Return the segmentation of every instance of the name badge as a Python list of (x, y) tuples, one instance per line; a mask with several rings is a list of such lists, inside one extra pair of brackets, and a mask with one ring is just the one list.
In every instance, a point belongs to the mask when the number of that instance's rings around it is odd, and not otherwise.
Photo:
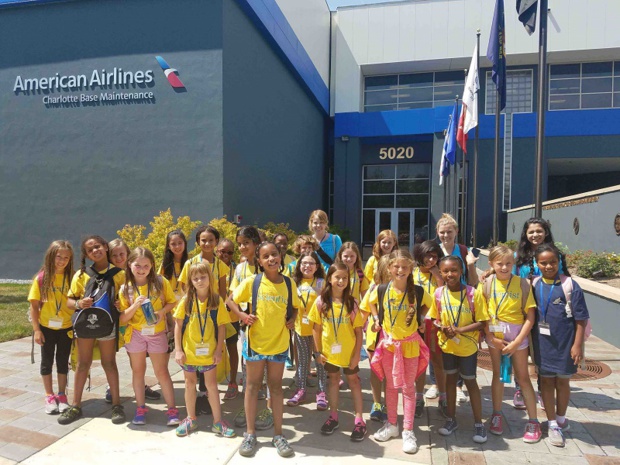
[(48, 327), (52, 329), (61, 329), (62, 327), (63, 322), (62, 318), (54, 317), (56, 318), (50, 318), (48, 321)]
[(307, 316), (303, 316), (305, 317), (302, 317), (302, 323), (305, 325), (309, 325), (310, 323), (309, 318)]
[(209, 344), (201, 343), (200, 344), (196, 344), (196, 349), (195, 354), (198, 356), (208, 356), (210, 353), (210, 349)]
[(331, 353), (332, 355), (339, 354), (342, 352), (342, 344), (338, 343), (335, 343), (331, 345)]
[(539, 332), (541, 335), (550, 336), (551, 336), (551, 333), (549, 324), (545, 322), (539, 322)]
[(460, 344), (460, 338), (459, 338), (455, 336), (455, 337), (452, 338), (452, 340), (455, 344), (459, 345), (457, 344)]
[(141, 332), (142, 335), (145, 336), (151, 336), (155, 335), (155, 327), (154, 325), (152, 326), (146, 326), (142, 327)]
[(497, 324), (493, 325), (491, 325), (489, 326), (489, 330), (494, 333), (502, 333), (503, 335), (503, 328), (501, 325)]

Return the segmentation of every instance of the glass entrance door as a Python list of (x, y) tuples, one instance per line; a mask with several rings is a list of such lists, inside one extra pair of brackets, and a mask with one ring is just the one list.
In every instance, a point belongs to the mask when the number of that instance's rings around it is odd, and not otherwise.
[(414, 243), (415, 215), (415, 209), (377, 209), (375, 212), (375, 238), (381, 230), (389, 229), (397, 235), (399, 247), (404, 248), (411, 251)]

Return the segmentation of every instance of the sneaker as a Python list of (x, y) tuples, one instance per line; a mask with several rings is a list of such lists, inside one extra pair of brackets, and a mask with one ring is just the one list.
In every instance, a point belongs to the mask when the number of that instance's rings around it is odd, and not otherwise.
[(458, 403), (464, 403), (468, 401), (468, 397), (462, 389), (458, 388), (457, 389), (457, 394), (456, 399)]
[(539, 391), (537, 394), (537, 400), (542, 410), (544, 411), (545, 409), (541, 393)]
[(234, 423), (235, 427), (242, 428), (246, 427), (247, 423), (245, 412), (244, 408), (242, 407), (236, 414), (233, 420), (233, 425)]
[(387, 421), (387, 409), (385, 404), (382, 404), (381, 409), (381, 422), (384, 423)]
[(106, 389), (105, 398), (105, 402), (111, 404), (112, 402), (112, 397), (109, 385)]
[(202, 415), (200, 414), (211, 415), (212, 411), (207, 395), (197, 395), (196, 400), (196, 415)]
[(67, 425), (81, 418), (82, 416), (82, 409), (79, 407), (70, 407), (58, 417), (58, 423), (62, 425)]
[(125, 422), (126, 421), (126, 417), (124, 412), (124, 408), (123, 406), (119, 404), (120, 405), (114, 405), (112, 409), (111, 420), (113, 424), (121, 424)]
[(227, 438), (232, 438), (236, 437), (236, 432), (223, 420), (213, 425), (211, 430), (218, 435)]
[(238, 385), (234, 383), (229, 383), (226, 393), (224, 395), (224, 399), (227, 400), (231, 400), (236, 398), (239, 392), (238, 387)]
[(239, 455), (246, 457), (251, 457), (255, 454), (257, 446), (257, 439), (255, 435), (244, 433), (244, 438), (240, 446), (239, 451)]
[(59, 410), (55, 395), (51, 394), (52, 395), (47, 395), (45, 398), (45, 413), (50, 415), (59, 413)]
[(452, 434), (457, 428), (458, 430), (458, 425), (455, 418), (448, 418), (444, 424), (443, 426), (438, 429), (438, 433), (444, 436), (448, 436)]
[(286, 361), (285, 362), (285, 369), (288, 371), (294, 371), (295, 369), (294, 363), (290, 357), (287, 357)]
[(339, 428), (339, 424), (338, 420), (334, 418), (330, 415), (321, 428), (321, 433), (325, 435), (331, 435), (335, 430)]
[(180, 420), (178, 416), (178, 409), (174, 408), (168, 408), (166, 412), (167, 420), (167, 426), (176, 426), (180, 424)]
[(495, 435), (502, 435), (503, 433), (503, 420), (501, 414), (493, 414), (491, 420), (491, 425), (489, 429), (490, 432)]
[(399, 436), (399, 430), (398, 425), (394, 425), (386, 421), (384, 424), (373, 436), (376, 441), (383, 442), (387, 441), (392, 438), (395, 438)]
[(519, 410), (523, 410), (526, 408), (522, 394), (521, 390), (516, 390), (516, 391), (513, 398), (513, 404), (514, 408)]
[(257, 398), (258, 400), (262, 400), (266, 399), (266, 390), (262, 389), (261, 388), (258, 392), (258, 396)]
[(145, 398), (149, 400), (157, 400), (161, 399), (161, 395), (160, 393), (155, 391), (148, 386), (145, 386)]
[(188, 436), (191, 432), (196, 430), (198, 428), (198, 424), (196, 420), (186, 417), (180, 424), (176, 429), (176, 435), (180, 437)]
[(443, 398), (438, 401), (438, 408), (441, 415), (445, 418), (449, 418), (448, 411), (447, 399)]
[(419, 398), (416, 402), (415, 415), (416, 418), (420, 418), (423, 414), (425, 405), (425, 402), (423, 398)]
[(283, 435), (275, 435), (272, 440), (272, 444), (277, 450), (278, 455), (282, 457), (290, 457), (294, 455), (294, 451), (287, 441)]
[(540, 423), (536, 421), (529, 421), (526, 425), (523, 440), (526, 443), (536, 443), (540, 441), (542, 434)]
[(323, 411), (327, 410), (328, 406), (328, 405), (325, 392), (320, 392), (316, 394), (316, 407), (318, 411)]
[(357, 442), (362, 442), (365, 437), (367, 430), (365, 423), (361, 422), (357, 423), (356, 423), (350, 437), (351, 440)]
[(402, 436), (403, 440), (402, 450), (406, 453), (413, 454), (417, 452), (418, 448), (417, 444), (417, 440), (413, 431), (411, 430), (403, 430)]
[(372, 406), (370, 414), (370, 418), (371, 420), (380, 422), (381, 421), (382, 407), (380, 403), (376, 402), (372, 404)]
[(566, 432), (570, 430), (570, 425), (567, 418), (566, 417), (564, 423), (560, 424), (558, 421), (558, 427), (560, 427), (562, 431), (562, 432)]
[(438, 389), (436, 385), (433, 385), (426, 391), (425, 396), (428, 399), (434, 399), (438, 397), (439, 393), (438, 394)]
[(273, 418), (273, 414), (271, 410), (266, 408), (259, 412), (256, 418), (255, 425), (256, 430), (265, 430), (269, 429), (273, 426), (274, 422)]
[(59, 413), (63, 413), (64, 412), (70, 408), (67, 397), (65, 394), (58, 394), (56, 397), (56, 401), (58, 405), (58, 409)]
[(558, 447), (565, 447), (565, 440), (563, 435), (562, 430), (558, 425), (553, 427), (549, 428), (548, 437), (548, 442), (552, 445)]
[(145, 425), (146, 423), (146, 419), (145, 417), (148, 410), (145, 406), (140, 407), (139, 405), (136, 409), (136, 412), (134, 417), (132, 421), (132, 424), (137, 425)]
[(487, 442), (487, 434), (486, 429), (482, 423), (478, 424), (474, 424), (474, 434), (473, 438), (472, 438), (475, 443), (482, 444)]
[(306, 390), (298, 389), (296, 393), (295, 393), (293, 397), (286, 401), (286, 405), (291, 406), (297, 406), (301, 403), (305, 401), (306, 397)]

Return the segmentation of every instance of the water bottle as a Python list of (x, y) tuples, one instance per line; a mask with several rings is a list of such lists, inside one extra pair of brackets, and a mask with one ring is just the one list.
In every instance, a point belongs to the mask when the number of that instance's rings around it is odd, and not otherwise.
[(503, 383), (512, 383), (512, 368), (511, 357), (508, 355), (501, 354), (500, 371), (500, 381)]
[(157, 323), (158, 319), (154, 309), (153, 305), (148, 297), (141, 305), (142, 311), (148, 325), (154, 325)]

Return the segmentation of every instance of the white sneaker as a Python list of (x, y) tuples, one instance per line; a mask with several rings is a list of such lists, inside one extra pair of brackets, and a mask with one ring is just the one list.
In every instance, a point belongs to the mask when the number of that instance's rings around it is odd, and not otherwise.
[(433, 385), (426, 391), (425, 396), (428, 399), (433, 399), (438, 397), (438, 390), (436, 385)]
[(402, 448), (404, 453), (412, 454), (416, 453), (418, 449), (417, 440), (413, 431), (411, 430), (403, 430), (402, 436), (403, 440), (403, 444)]
[(395, 438), (399, 436), (399, 429), (397, 425), (393, 425), (386, 421), (382, 427), (374, 434), (374, 438), (376, 441), (383, 442), (387, 441), (392, 438)]
[(468, 397), (464, 392), (462, 389), (457, 388), (457, 394), (456, 399), (458, 403), (464, 403), (468, 401)]

